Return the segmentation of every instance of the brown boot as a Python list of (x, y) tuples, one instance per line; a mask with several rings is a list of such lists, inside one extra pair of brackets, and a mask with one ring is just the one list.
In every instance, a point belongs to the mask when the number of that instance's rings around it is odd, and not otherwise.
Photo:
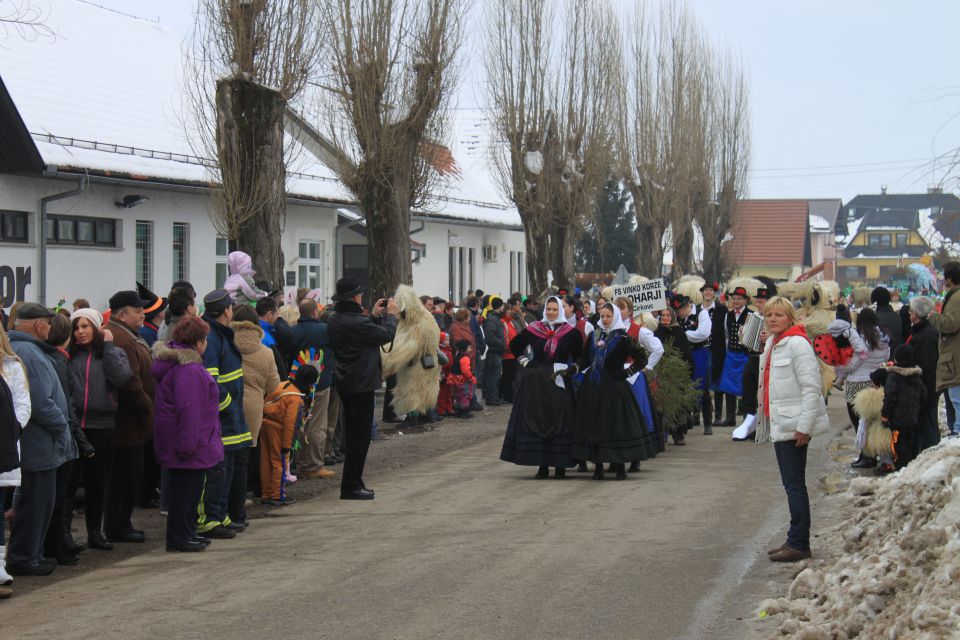
[(795, 562), (811, 558), (812, 555), (810, 550), (803, 551), (787, 547), (785, 548), (769, 556), (769, 559), (774, 562)]
[(768, 555), (773, 555), (789, 547), (785, 544), (781, 545), (781, 546), (771, 549), (767, 550)]
[(332, 478), (336, 476), (336, 472), (329, 470), (325, 468), (320, 468), (320, 469), (307, 473), (306, 477), (310, 479), (323, 479)]

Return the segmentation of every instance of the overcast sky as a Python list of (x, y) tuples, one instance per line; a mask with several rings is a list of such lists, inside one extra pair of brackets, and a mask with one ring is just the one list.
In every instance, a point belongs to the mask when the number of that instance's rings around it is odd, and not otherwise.
[[(878, 193), (882, 184), (891, 192), (918, 192), (944, 179), (943, 161), (934, 162), (960, 145), (960, 40), (955, 33), (960, 22), (960, 2), (953, 0), (690, 0), (689, 6), (716, 45), (729, 48), (742, 59), (750, 77), (753, 149), (750, 197), (838, 197), (846, 201), (859, 193)], [(186, 33), (191, 24), (194, 0), (94, 0), (99, 4), (153, 20)], [(460, 104), (473, 107), (482, 92), (472, 85), (463, 87)], [(614, 0), (626, 14), (635, 0)], [(946, 180), (946, 189), (959, 192), (957, 177)], [(56, 3), (76, 0), (50, 0), (55, 12)]]

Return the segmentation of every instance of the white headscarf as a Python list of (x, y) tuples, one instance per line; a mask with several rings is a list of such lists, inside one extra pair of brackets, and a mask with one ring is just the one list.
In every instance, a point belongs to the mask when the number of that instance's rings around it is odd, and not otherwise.
[[(569, 322), (565, 315), (565, 311), (563, 302), (557, 295), (548, 297), (543, 306), (543, 310), (542, 323), (548, 326), (557, 326)], [(556, 302), (558, 306), (558, 316), (556, 320), (552, 321), (548, 320), (546, 313), (546, 309), (548, 304), (551, 300)]]
[(601, 314), (600, 327), (601, 331), (608, 334), (619, 329), (626, 332), (629, 328), (629, 325), (625, 324), (620, 309), (615, 304), (609, 303), (605, 303), (601, 309), (608, 307), (612, 307), (613, 317), (612, 327), (605, 327)]

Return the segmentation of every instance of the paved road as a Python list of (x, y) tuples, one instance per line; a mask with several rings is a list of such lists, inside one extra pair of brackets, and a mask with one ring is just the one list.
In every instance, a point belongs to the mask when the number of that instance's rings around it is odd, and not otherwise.
[[(204, 554), (169, 554), (157, 549), (29, 590), (0, 605), (0, 636), (7, 638), (301, 638), (386, 639), (475, 638), (486, 640), (524, 638), (716, 638), (715, 625), (731, 628), (722, 607), (771, 541), (781, 542), (787, 514), (771, 447), (729, 442), (729, 429), (718, 429), (712, 438), (691, 433), (686, 448), (673, 447), (625, 481), (596, 482), (577, 472), (566, 480), (533, 481), (531, 470), (498, 462), (498, 437), (398, 469), (387, 469), (368, 478), (378, 495), (374, 502), (344, 502), (326, 495), (276, 511), (276, 517), (259, 520), (237, 540), (217, 542)], [(811, 455), (810, 486), (830, 463), (823, 437)], [(786, 586), (792, 574), (786, 567), (777, 574)], [(843, 414), (835, 409), (834, 422), (840, 425)]]

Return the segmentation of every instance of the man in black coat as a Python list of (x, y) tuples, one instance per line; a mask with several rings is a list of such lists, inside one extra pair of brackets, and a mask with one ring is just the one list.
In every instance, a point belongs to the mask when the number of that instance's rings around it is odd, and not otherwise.
[(336, 283), (335, 308), (328, 321), (328, 331), (331, 343), (337, 355), (334, 376), (343, 407), (346, 438), (346, 459), (344, 463), (340, 499), (367, 500), (374, 498), (374, 492), (364, 486), (362, 476), (370, 440), (374, 411), (374, 393), (381, 385), (381, 368), (380, 347), (393, 341), (396, 330), (397, 304), (392, 300), (378, 300), (368, 317), (364, 315), (361, 305), (362, 293), (358, 283), (350, 278), (343, 278)]
[(911, 330), (908, 342), (913, 348), (917, 365), (922, 371), (921, 377), (927, 393), (924, 405), (921, 409), (918, 437), (920, 451), (938, 444), (940, 440), (938, 421), (938, 398), (936, 378), (939, 356), (939, 332), (928, 322), (927, 315), (936, 308), (933, 300), (924, 296), (919, 296), (912, 299), (909, 306), (911, 323)]
[(878, 286), (871, 293), (871, 303), (876, 305), (876, 311), (878, 318), (879, 325), (884, 334), (889, 338), (891, 353), (901, 344), (904, 342), (904, 338), (901, 319), (899, 315), (891, 306), (891, 296), (890, 292), (886, 287)]

